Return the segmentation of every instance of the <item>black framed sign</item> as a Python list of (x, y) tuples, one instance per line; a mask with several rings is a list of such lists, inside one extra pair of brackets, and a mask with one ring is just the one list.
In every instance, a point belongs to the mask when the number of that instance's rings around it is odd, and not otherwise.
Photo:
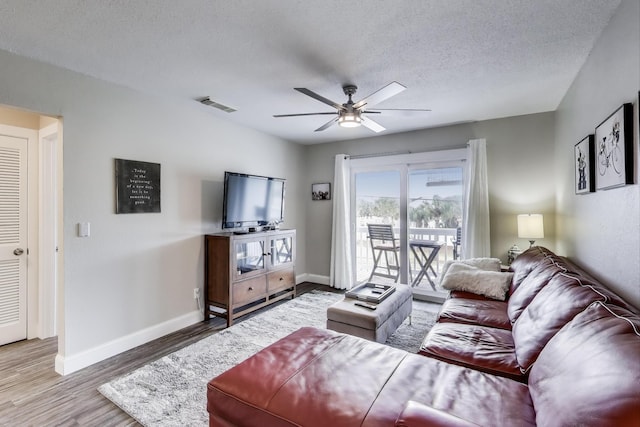
[(120, 159), (115, 159), (116, 197), (116, 214), (131, 213), (156, 213), (161, 212), (160, 199), (160, 164), (139, 161)]

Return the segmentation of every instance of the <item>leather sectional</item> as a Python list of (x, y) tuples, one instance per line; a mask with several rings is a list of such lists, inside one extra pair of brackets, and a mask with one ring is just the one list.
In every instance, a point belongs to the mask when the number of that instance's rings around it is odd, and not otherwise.
[(322, 329), (303, 328), (277, 342), (209, 382), (207, 394), (210, 425), (215, 426), (624, 426), (640, 426), (640, 315), (636, 310), (576, 265), (544, 248), (534, 247), (521, 254), (511, 266), (514, 276), (505, 301), (490, 300), (474, 294), (454, 291), (442, 307), (436, 324), (427, 334), (419, 354), (412, 354), (359, 338)]

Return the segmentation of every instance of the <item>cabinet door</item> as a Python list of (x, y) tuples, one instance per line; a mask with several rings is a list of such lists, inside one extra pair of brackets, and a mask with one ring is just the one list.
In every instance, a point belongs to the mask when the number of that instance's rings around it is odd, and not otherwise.
[(234, 267), (234, 275), (236, 280), (263, 274), (266, 268), (266, 262), (265, 239), (244, 239), (242, 240), (234, 240), (233, 247)]
[(270, 238), (270, 263), (273, 268), (278, 268), (287, 265), (292, 265), (294, 261), (294, 239), (292, 234), (284, 234)]

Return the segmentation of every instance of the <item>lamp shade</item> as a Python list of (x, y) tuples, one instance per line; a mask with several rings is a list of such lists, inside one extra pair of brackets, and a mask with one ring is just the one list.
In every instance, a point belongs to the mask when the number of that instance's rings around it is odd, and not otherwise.
[(543, 214), (522, 214), (517, 216), (518, 234), (518, 238), (529, 239), (533, 239), (544, 238)]
[(361, 118), (359, 112), (355, 111), (351, 112), (345, 112), (340, 114), (338, 121), (339, 126), (344, 127), (352, 128), (353, 127), (357, 127), (361, 125)]

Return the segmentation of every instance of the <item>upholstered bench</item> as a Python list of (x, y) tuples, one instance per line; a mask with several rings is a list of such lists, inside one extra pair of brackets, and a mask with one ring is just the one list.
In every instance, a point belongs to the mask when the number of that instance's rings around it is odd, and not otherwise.
[(327, 328), (381, 343), (385, 342), (412, 312), (412, 288), (407, 285), (398, 284), (395, 291), (385, 299), (373, 310), (356, 305), (357, 299), (346, 298), (335, 303), (327, 309)]

